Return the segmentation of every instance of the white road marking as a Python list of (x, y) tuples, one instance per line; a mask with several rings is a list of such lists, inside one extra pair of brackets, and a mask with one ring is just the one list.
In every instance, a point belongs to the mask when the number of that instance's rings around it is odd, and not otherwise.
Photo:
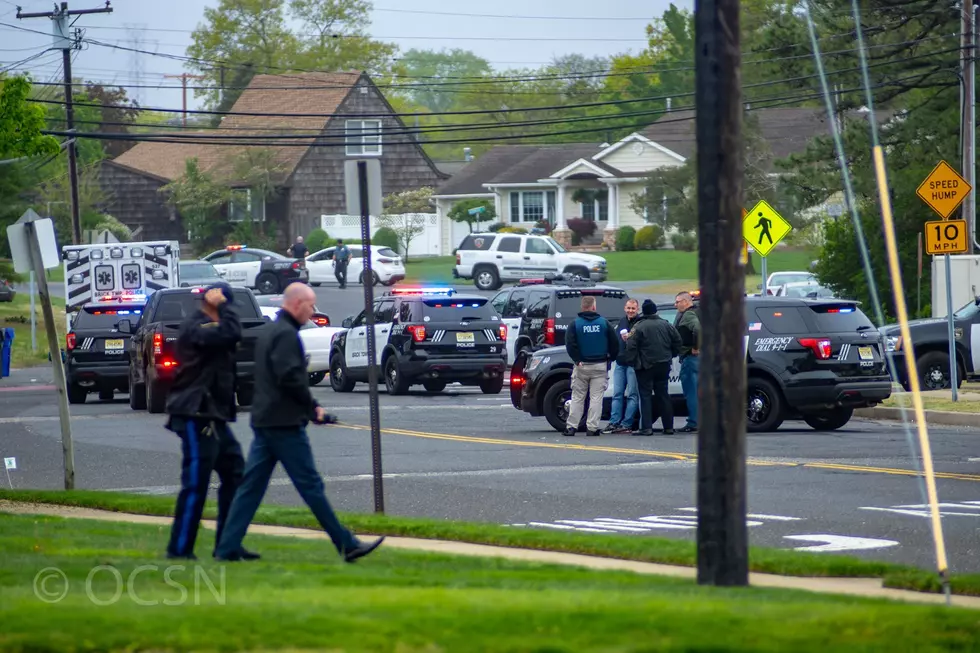
[(897, 546), (899, 542), (891, 540), (855, 537), (825, 534), (815, 534), (811, 535), (798, 535), (782, 536), (786, 539), (802, 541), (808, 541), (821, 542), (822, 544), (793, 548), (797, 551), (822, 552), (832, 552), (877, 549)]
[[(963, 516), (980, 517), (980, 502), (971, 502), (951, 503), (947, 502), (938, 504), (940, 516)], [(900, 505), (888, 508), (884, 507), (860, 507), (860, 509), (865, 510), (884, 512), (889, 512), (902, 515), (930, 518), (931, 512), (929, 504), (910, 504), (908, 505)], [(964, 510), (973, 510), (978, 512), (960, 512), (956, 510), (943, 509), (948, 508)]]
[(528, 526), (537, 526), (562, 530), (572, 530), (590, 532), (607, 533), (611, 533), (616, 531), (602, 529), (568, 526), (559, 524), (536, 522), (529, 522)]
[[(755, 513), (747, 513), (747, 518), (766, 521), (801, 521), (803, 518)], [(680, 511), (697, 512), (697, 507), (687, 507), (685, 508), (680, 508)]]
[(980, 457), (970, 457), (972, 458), (968, 458), (968, 462), (980, 462)]
[[(649, 527), (638, 528), (634, 527), (609, 524), (607, 527), (604, 523), (601, 527), (616, 531), (639, 532), (645, 532), (652, 529)], [(568, 524), (576, 526), (582, 526), (588, 528), (598, 526), (598, 525), (591, 521), (569, 520), (557, 520), (557, 524)]]

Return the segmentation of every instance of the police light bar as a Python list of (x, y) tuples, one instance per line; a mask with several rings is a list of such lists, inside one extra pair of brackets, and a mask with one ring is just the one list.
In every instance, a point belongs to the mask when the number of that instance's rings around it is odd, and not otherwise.
[(548, 280), (543, 278), (528, 278), (526, 279), (521, 279), (520, 282), (521, 285), (533, 285), (544, 284), (548, 282)]
[(392, 294), (397, 295), (451, 295), (456, 292), (454, 288), (450, 287), (417, 288), (413, 287), (404, 287), (402, 288), (396, 288), (391, 291)]
[(241, 250), (247, 248), (247, 245), (230, 245), (226, 247), (226, 250), (231, 251), (236, 251)]
[(146, 296), (141, 294), (122, 294), (118, 295), (113, 295), (101, 297), (96, 301), (102, 302), (119, 302), (142, 301), (146, 301)]

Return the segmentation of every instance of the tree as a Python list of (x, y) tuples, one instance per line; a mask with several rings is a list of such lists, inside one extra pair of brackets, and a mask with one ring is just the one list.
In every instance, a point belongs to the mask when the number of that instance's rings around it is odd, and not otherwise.
[[(98, 110), (100, 114), (98, 125), (83, 129), (83, 131), (96, 131), (108, 134), (130, 134), (129, 124), (137, 121), (141, 112), (139, 107), (135, 101), (130, 101), (124, 88), (120, 87), (114, 88), (105, 87), (97, 82), (86, 82), (83, 99), (76, 100), (102, 105)], [(134, 141), (109, 139), (100, 141), (106, 155), (110, 158), (115, 158), (136, 145)]]
[(393, 230), (398, 237), (399, 247), (403, 256), (408, 260), (410, 243), (425, 231), (428, 214), (432, 210), (431, 197), (435, 190), (429, 186), (418, 189), (389, 194), (384, 199), (384, 214), (379, 217), (379, 222)]
[[(465, 223), (469, 226), (470, 233), (474, 232), (474, 225), (485, 222), (494, 222), (497, 217), (493, 200), (480, 199), (474, 198), (456, 202), (446, 216), (454, 222)], [(481, 214), (475, 215), (471, 215), (469, 211), (482, 206), (484, 210)]]
[(167, 202), (177, 210), (183, 219), (183, 225), (190, 233), (190, 239), (198, 248), (211, 242), (224, 225), (218, 220), (220, 209), (230, 200), (230, 191), (228, 187), (214, 179), (211, 174), (200, 169), (197, 157), (186, 160), (184, 174), (161, 188), (160, 192), (167, 194)]
[[(469, 51), (461, 49), (443, 50), (438, 51), (413, 49), (408, 51), (400, 58), (399, 67), (408, 89), (399, 91), (416, 104), (434, 112), (445, 112), (450, 110), (458, 100), (458, 94), (468, 88), (464, 83), (453, 87), (453, 82), (473, 81), (473, 78), (488, 77), (492, 72), (489, 62)], [(459, 78), (471, 78), (465, 80)]]

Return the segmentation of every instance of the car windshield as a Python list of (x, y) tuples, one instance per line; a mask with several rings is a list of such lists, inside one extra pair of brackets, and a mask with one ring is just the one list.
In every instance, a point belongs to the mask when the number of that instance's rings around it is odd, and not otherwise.
[[(156, 311), (156, 319), (160, 321), (181, 321), (191, 315), (197, 310), (204, 295), (203, 293), (171, 293), (162, 297)], [(253, 319), (262, 319), (256, 310), (255, 305), (247, 290), (241, 289), (233, 289), (235, 299), (233, 307), (240, 318)]]
[(567, 250), (558, 243), (557, 241), (550, 237), (545, 239), (551, 244), (551, 246), (555, 248), (557, 252), (562, 253), (567, 253)]
[(875, 327), (865, 314), (853, 304), (828, 304), (816, 304), (810, 307), (814, 315), (818, 330), (823, 333), (832, 333), (851, 332), (863, 330), (873, 330)]
[(180, 263), (179, 270), (180, 275), (197, 279), (221, 279), (214, 266), (208, 263)]
[(470, 319), (491, 320), (496, 314), (488, 298), (473, 298), (426, 298), (422, 300), (424, 316), (435, 322), (446, 321), (455, 321), (463, 319)]
[(980, 306), (977, 305), (976, 301), (973, 301), (963, 307), (954, 313), (954, 317), (958, 319), (972, 318), (974, 316), (980, 311)]
[(772, 277), (771, 281), (768, 285), (773, 287), (790, 283), (806, 282), (815, 280), (815, 275), (807, 273), (775, 273)]
[(806, 298), (810, 297), (821, 298), (833, 298), (833, 291), (823, 286), (809, 284), (798, 286), (787, 286), (785, 289), (785, 295), (789, 297)]
[(375, 251), (377, 254), (383, 257), (397, 258), (400, 256), (396, 252), (389, 248), (385, 247)]
[[(596, 312), (607, 319), (616, 321), (625, 316), (625, 297), (615, 296), (595, 295), (596, 303)], [(555, 318), (573, 320), (581, 310), (581, 296), (572, 296), (557, 298)]]
[(76, 317), (73, 328), (77, 330), (108, 330), (115, 329), (120, 320), (128, 319), (132, 322), (139, 320), (143, 306), (118, 306), (109, 305), (105, 306), (95, 306), (85, 307)]

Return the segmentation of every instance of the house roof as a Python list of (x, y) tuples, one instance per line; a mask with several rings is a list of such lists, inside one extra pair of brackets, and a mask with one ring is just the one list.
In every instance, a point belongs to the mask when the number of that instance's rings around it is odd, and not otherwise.
[(496, 146), (467, 165), (464, 169), (441, 185), (437, 190), (436, 195), (453, 195), (486, 194), (490, 192), (483, 184), (500, 184), (535, 183), (539, 180), (550, 176), (578, 159), (589, 157), (600, 149), (600, 144), (580, 143), (546, 145), (510, 145)]
[[(327, 73), (314, 72), (279, 75), (256, 75), (231, 109), (230, 113), (269, 114), (287, 115), (226, 115), (217, 129), (178, 133), (214, 136), (246, 135), (320, 132), (360, 78), (361, 72)], [(186, 143), (141, 142), (113, 161), (125, 167), (157, 177), (172, 180), (184, 174), (186, 159), (196, 157), (202, 170), (219, 173), (229, 159), (249, 148), (244, 146)], [(279, 166), (278, 181), (288, 179), (310, 147), (270, 145), (269, 149)], [(318, 118), (287, 114), (321, 114)]]
[[(783, 159), (791, 155), (803, 152), (814, 137), (830, 135), (826, 111), (815, 108), (762, 108), (749, 111), (757, 118), (762, 135), (771, 148), (774, 159)], [(696, 153), (695, 114), (693, 110), (670, 112), (656, 122), (639, 132), (643, 136), (687, 158), (691, 158)], [(887, 120), (891, 113), (878, 111), (879, 120)], [(863, 113), (853, 111), (848, 113), (849, 118), (863, 117)]]

